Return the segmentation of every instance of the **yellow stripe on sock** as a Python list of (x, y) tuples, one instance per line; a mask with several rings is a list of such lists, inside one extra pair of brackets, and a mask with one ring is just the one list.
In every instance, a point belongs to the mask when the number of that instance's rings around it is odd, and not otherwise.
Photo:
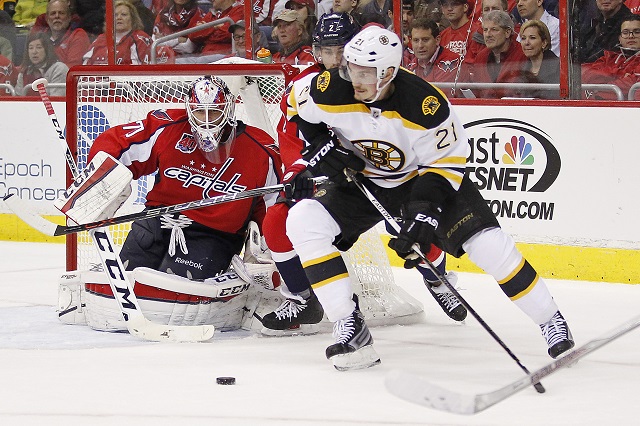
[(312, 289), (316, 289), (341, 279), (348, 278), (350, 274), (346, 273), (345, 273), (331, 277), (327, 279), (311, 285)]
[(303, 268), (305, 268), (325, 262), (340, 256), (340, 253), (336, 251), (328, 255), (318, 258), (307, 261), (302, 264)]
[(516, 295), (517, 296), (510, 297), (510, 300), (514, 301), (519, 299), (529, 293), (535, 286), (539, 280), (539, 275), (536, 275), (536, 276), (532, 283), (525, 289)]

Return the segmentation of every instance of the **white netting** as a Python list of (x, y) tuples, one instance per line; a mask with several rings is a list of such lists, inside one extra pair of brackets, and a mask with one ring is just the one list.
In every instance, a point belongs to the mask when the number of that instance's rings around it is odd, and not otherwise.
[[(68, 134), (69, 142), (77, 144), (78, 164), (81, 169), (85, 166), (90, 146), (98, 135), (113, 126), (143, 119), (149, 111), (156, 109), (182, 107), (190, 83), (202, 75), (211, 74), (223, 78), (237, 98), (236, 117), (249, 125), (261, 128), (275, 137), (275, 126), (281, 118), (280, 102), (285, 90), (285, 78), (282, 70), (263, 71), (264, 64), (259, 72), (252, 73), (249, 68), (237, 65), (212, 65), (200, 73), (169, 70), (144, 74), (123, 72), (117, 67), (104, 67), (104, 73), (83, 75), (76, 71), (73, 85), (76, 95), (69, 103), (68, 114), (76, 110), (76, 115), (68, 129), (75, 127), (78, 131)], [(346, 256), (350, 271), (354, 278), (354, 291), (359, 294), (361, 307), (367, 318), (387, 324), (390, 318), (402, 316), (403, 322), (419, 320), (423, 307), (395, 284), (387, 256), (377, 231), (366, 233)], [(72, 269), (85, 270), (91, 269), (99, 260), (87, 233), (80, 233), (77, 238), (77, 248), (73, 250), (73, 243), (68, 243), (70, 248), (67, 266)], [(132, 195), (117, 215), (122, 215), (142, 210), (146, 195), (153, 185), (154, 176), (147, 176), (133, 182)], [(121, 246), (130, 228), (130, 223), (110, 227), (116, 246)], [(77, 265), (73, 265), (73, 258), (77, 259)]]

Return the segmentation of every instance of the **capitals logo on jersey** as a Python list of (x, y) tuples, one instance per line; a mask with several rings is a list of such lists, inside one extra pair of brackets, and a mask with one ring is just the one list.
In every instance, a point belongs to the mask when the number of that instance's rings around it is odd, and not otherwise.
[(439, 69), (446, 73), (451, 72), (455, 70), (459, 67), (460, 62), (460, 58), (456, 58), (458, 59), (450, 60), (443, 60), (438, 62), (437, 65)]
[(179, 151), (183, 153), (188, 154), (194, 152), (197, 146), (197, 143), (192, 135), (187, 133), (183, 133), (181, 137), (177, 142), (175, 148)]

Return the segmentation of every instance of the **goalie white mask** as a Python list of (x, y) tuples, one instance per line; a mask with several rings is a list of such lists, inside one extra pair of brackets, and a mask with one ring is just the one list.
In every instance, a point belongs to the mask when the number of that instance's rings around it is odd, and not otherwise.
[(192, 85), (186, 98), (186, 109), (193, 134), (200, 148), (209, 160), (217, 162), (221, 157), (215, 153), (223, 146), (227, 154), (235, 137), (235, 131), (237, 122), (235, 116), (235, 98), (223, 80), (214, 76), (206, 76), (196, 80)]

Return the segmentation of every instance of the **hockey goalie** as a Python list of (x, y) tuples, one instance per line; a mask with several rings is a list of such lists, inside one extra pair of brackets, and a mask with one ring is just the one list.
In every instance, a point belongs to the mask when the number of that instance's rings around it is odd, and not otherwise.
[[(274, 141), (266, 132), (237, 120), (235, 114), (235, 98), (224, 81), (216, 76), (205, 76), (192, 83), (183, 109), (151, 110), (143, 120), (113, 127), (101, 134), (91, 147), (88, 166), (54, 205), (77, 224), (95, 221), (113, 216), (130, 194), (132, 179), (156, 173), (155, 185), (147, 195), (146, 207), (154, 208), (239, 192), (276, 184), (280, 181), (281, 161)], [(276, 193), (134, 222), (119, 254), (146, 319), (160, 323), (178, 325), (212, 324), (222, 331), (236, 329), (246, 323), (261, 299), (279, 298), (278, 292), (264, 292), (278, 286), (277, 272), (261, 239), (259, 231), (267, 208), (275, 202)], [(62, 276), (59, 294), (59, 313), (61, 321), (72, 324), (85, 323), (94, 329), (114, 331), (126, 329), (104, 272), (74, 271)], [(242, 250), (249, 234), (243, 260), (238, 256)], [(253, 286), (258, 281), (263, 285)]]

